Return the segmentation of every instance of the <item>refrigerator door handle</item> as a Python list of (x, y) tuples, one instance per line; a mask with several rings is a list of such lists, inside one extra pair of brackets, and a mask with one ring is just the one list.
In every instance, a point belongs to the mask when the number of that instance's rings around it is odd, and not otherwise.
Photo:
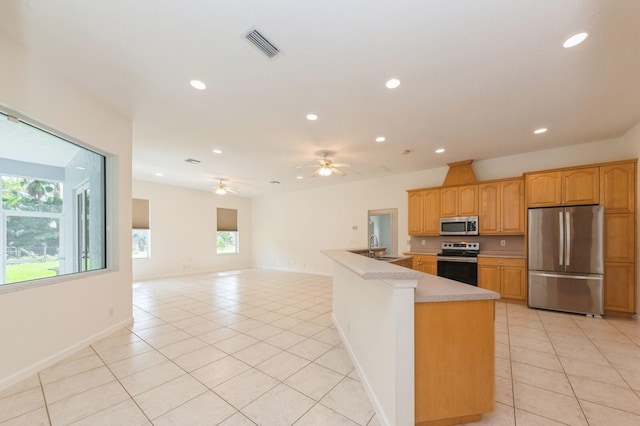
[(565, 258), (565, 266), (570, 266), (571, 244), (571, 216), (569, 211), (565, 211), (565, 219), (566, 235)]
[(559, 245), (559, 265), (563, 266), (564, 264), (564, 228), (563, 213), (562, 211), (558, 213), (559, 217), (559, 239), (558, 237)]
[(572, 275), (547, 273), (543, 273), (530, 271), (529, 273), (532, 275), (545, 277), (550, 278), (566, 278), (586, 280), (603, 280), (603, 275)]

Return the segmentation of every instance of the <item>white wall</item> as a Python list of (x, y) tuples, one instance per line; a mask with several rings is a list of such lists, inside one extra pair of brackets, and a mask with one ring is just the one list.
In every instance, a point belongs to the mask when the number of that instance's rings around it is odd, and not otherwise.
[[(209, 192), (143, 181), (133, 181), (133, 198), (149, 199), (151, 259), (133, 259), (133, 272), (134, 280), (138, 280), (206, 271), (225, 270), (251, 266), (252, 217), (251, 208), (251, 199), (235, 196), (230, 194), (220, 195)], [(217, 207), (238, 209), (239, 254), (216, 254), (216, 211)]]
[[(298, 271), (304, 271), (327, 275), (331, 274), (331, 263), (321, 254), (320, 250), (360, 247), (367, 247), (367, 211), (374, 209), (398, 208), (398, 235), (399, 253), (409, 250), (409, 237), (407, 231), (407, 199), (406, 190), (441, 185), (446, 175), (447, 167), (338, 185), (311, 190), (264, 196), (253, 199), (253, 217), (254, 237), (253, 242), (254, 262), (255, 266)], [(519, 176), (524, 172), (554, 168), (635, 158), (640, 157), (640, 124), (622, 138), (570, 146), (473, 162), (473, 167), (478, 181)]]
[(40, 122), (111, 155), (113, 178), (109, 183), (113, 209), (111, 227), (113, 242), (110, 253), (113, 270), (77, 277), (58, 277), (59, 283), (0, 294), (0, 390), (66, 356), (103, 335), (119, 328), (131, 320), (131, 270), (130, 247), (131, 200), (131, 159), (132, 125), (130, 120), (118, 115), (87, 93), (67, 81), (52, 74), (48, 67), (36, 66), (26, 51), (0, 36), (0, 55), (2, 62), (0, 69), (0, 107), (8, 108)]

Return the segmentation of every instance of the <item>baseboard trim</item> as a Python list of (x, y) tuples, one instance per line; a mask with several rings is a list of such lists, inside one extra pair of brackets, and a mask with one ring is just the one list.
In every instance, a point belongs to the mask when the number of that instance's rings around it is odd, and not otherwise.
[(122, 328), (133, 324), (133, 316), (118, 323), (75, 344), (32, 365), (17, 372), (10, 376), (0, 380), (0, 392), (41, 371), (46, 368), (51, 366), (71, 355), (101, 339), (108, 336)]

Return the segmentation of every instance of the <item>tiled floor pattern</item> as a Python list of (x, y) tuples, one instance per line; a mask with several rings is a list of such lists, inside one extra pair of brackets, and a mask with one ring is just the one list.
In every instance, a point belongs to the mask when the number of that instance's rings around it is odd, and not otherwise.
[[(379, 425), (371, 405), (331, 321), (331, 279), (322, 276), (261, 270), (245, 270), (142, 282), (134, 286), (134, 325), (104, 339), (0, 394), (0, 425), (256, 425)], [(524, 306), (500, 303), (496, 304), (496, 409), (476, 425), (640, 425), (640, 323), (635, 320), (586, 318), (582, 316), (530, 310)]]

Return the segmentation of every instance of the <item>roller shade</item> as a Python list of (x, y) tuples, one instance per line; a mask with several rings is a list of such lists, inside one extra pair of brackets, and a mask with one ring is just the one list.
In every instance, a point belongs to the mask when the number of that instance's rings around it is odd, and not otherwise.
[(217, 208), (217, 231), (237, 231), (237, 209), (233, 209)]
[(133, 198), (132, 201), (132, 229), (149, 229), (149, 200), (141, 199), (137, 199)]

